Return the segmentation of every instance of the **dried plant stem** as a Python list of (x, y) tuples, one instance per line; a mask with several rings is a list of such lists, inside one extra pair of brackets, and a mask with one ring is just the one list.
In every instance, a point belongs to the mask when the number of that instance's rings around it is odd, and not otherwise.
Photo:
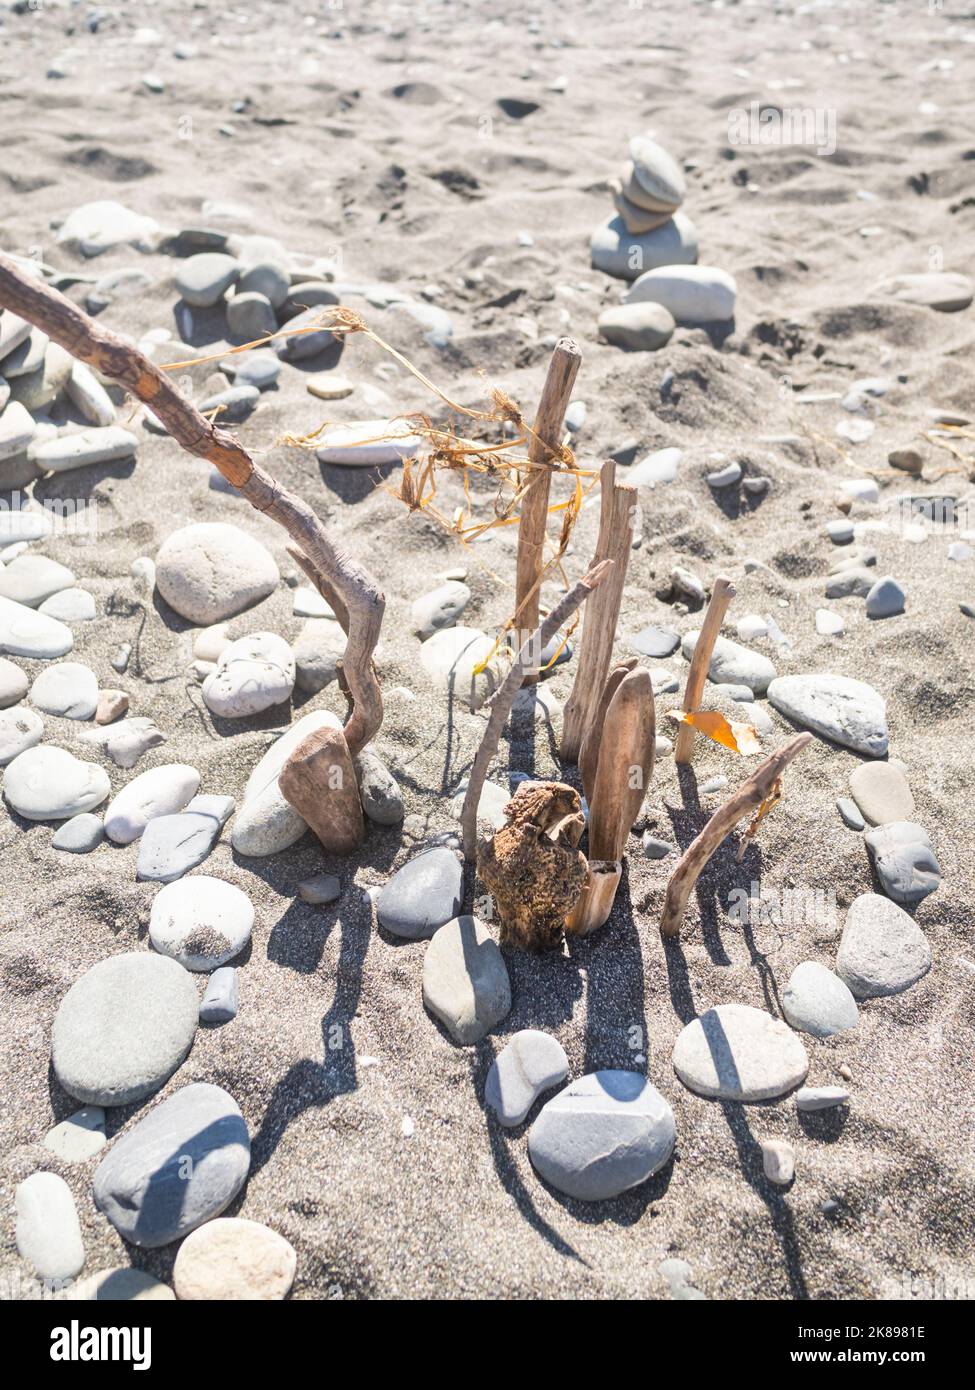
[[(543, 568), (552, 466), (533, 468), (521, 504), (517, 556), (516, 587), (517, 622), (521, 629), (535, 631), (539, 617), (539, 584)], [(560, 446), (564, 417), (581, 361), (581, 352), (572, 339), (560, 339), (553, 351), (529, 443), (528, 458), (532, 465), (549, 464)], [(538, 677), (534, 672), (525, 677), (531, 683)]]
[(610, 459), (602, 466), (600, 517), (596, 554), (596, 559), (612, 559), (614, 566), (612, 575), (585, 613), (577, 670), (573, 688), (565, 707), (560, 752), (565, 762), (577, 762), (585, 735), (596, 713), (609, 669), (632, 540), (633, 511), (638, 497), (635, 488), (615, 482), (616, 463)]
[(21, 271), (11, 258), (0, 253), (0, 305), (34, 324), (67, 351), (148, 404), (174, 440), (188, 452), (208, 460), (258, 510), (282, 525), (297, 545), (293, 553), (321, 593), (343, 619), (348, 639), (342, 667), (353, 706), (344, 731), (350, 754), (353, 758), (378, 731), (383, 715), (381, 692), (372, 659), (383, 617), (385, 598), (375, 579), (332, 538), (310, 507), (260, 468), (232, 434), (207, 421), (164, 373), (134, 346), (92, 319), (61, 293)]
[[(720, 575), (715, 581), (706, 613), (691, 660), (681, 708), (688, 712), (695, 712), (699, 709), (715, 643), (728, 608), (737, 591), (731, 580)], [(675, 763), (687, 765), (692, 761), (694, 746), (694, 729), (686, 723), (681, 723), (677, 736), (675, 751)]]
[(603, 581), (611, 567), (610, 562), (603, 561), (597, 563), (570, 589), (538, 628), (523, 644), (516, 659), (491, 702), (489, 719), (472, 767), (461, 815), (464, 856), (469, 861), (473, 861), (476, 854), (477, 809), (489, 765), (497, 750), (501, 734), (515, 697), (523, 683), (524, 677), (539, 649), (546, 644), (562, 625)]
[(661, 934), (667, 938), (679, 935), (689, 896), (705, 866), (740, 819), (767, 800), (786, 766), (812, 741), (812, 733), (805, 732), (796, 737), (761, 764), (728, 800), (716, 810), (700, 833), (683, 854), (668, 883), (661, 923)]

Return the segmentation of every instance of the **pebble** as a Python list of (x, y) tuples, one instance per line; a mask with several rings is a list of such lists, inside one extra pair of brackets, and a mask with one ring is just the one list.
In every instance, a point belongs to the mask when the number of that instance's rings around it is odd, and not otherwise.
[(795, 1170), (795, 1150), (787, 1141), (773, 1139), (762, 1141), (761, 1146), (764, 1176), (776, 1185), (787, 1186), (793, 1181)]
[(681, 211), (650, 232), (634, 235), (629, 232), (621, 216), (616, 215), (599, 225), (592, 234), (590, 243), (591, 261), (593, 268), (620, 279), (631, 281), (652, 268), (664, 266), (691, 265), (696, 261), (698, 253), (698, 236), (693, 222)]
[(820, 1087), (801, 1087), (796, 1094), (796, 1107), (800, 1112), (811, 1113), (833, 1108), (847, 1104), (849, 1100), (849, 1092), (846, 1088), (837, 1086), (824, 1086)]
[(914, 813), (915, 805), (908, 783), (903, 773), (891, 763), (880, 762), (860, 765), (851, 775), (850, 786), (853, 797), (866, 820), (872, 825), (881, 825), (894, 821), (909, 821)]
[(126, 714), (129, 708), (129, 697), (126, 692), (114, 689), (104, 689), (99, 692), (95, 715), (95, 722), (100, 725), (111, 724)]
[(290, 280), (287, 270), (280, 264), (272, 261), (261, 261), (253, 264), (244, 272), (239, 281), (238, 288), (242, 293), (255, 292), (264, 295), (275, 310), (280, 310), (289, 296)]
[(27, 692), (29, 685), (28, 677), (18, 666), (4, 658), (0, 658), (0, 710), (6, 709), (20, 701)]
[(0, 767), (5, 767), (19, 755), (40, 742), (45, 735), (45, 723), (38, 713), (22, 705), (17, 708), (0, 710)]
[(768, 684), (767, 699), (780, 713), (820, 735), (854, 751), (873, 757), (881, 757), (887, 752), (888, 738), (885, 701), (870, 684), (844, 676), (817, 673), (779, 677)]
[(85, 1106), (52, 1128), (45, 1136), (43, 1142), (46, 1147), (64, 1162), (73, 1164), (85, 1162), (106, 1144), (105, 1109), (99, 1106)]
[(298, 884), (298, 896), (302, 901), (311, 905), (326, 905), (337, 900), (341, 895), (341, 882), (337, 876), (329, 874), (319, 874)]
[(235, 817), (231, 838), (232, 847), (241, 855), (260, 857), (281, 852), (299, 840), (307, 828), (305, 821), (283, 796), (278, 784), (278, 777), (290, 755), (310, 734), (321, 728), (341, 729), (341, 723), (330, 711), (318, 710), (302, 717), (270, 747), (256, 765), (246, 784), (243, 799)]
[(924, 461), (922, 456), (916, 449), (910, 448), (896, 449), (888, 453), (888, 462), (890, 466), (918, 477), (922, 473)]
[(677, 323), (687, 325), (728, 322), (734, 319), (737, 289), (734, 277), (722, 269), (711, 266), (674, 262), (663, 264), (659, 263), (653, 268), (646, 268), (626, 293), (625, 302), (631, 304), (649, 301), (664, 305)]
[(42, 713), (78, 720), (86, 720), (93, 717), (98, 703), (98, 679), (89, 668), (77, 662), (58, 662), (42, 671), (34, 680), (30, 693), (31, 704)]
[(844, 625), (842, 617), (838, 614), (826, 609), (817, 609), (815, 616), (815, 626), (818, 634), (828, 636), (841, 636), (844, 631)]
[(152, 818), (181, 811), (196, 793), (200, 782), (200, 772), (188, 765), (175, 763), (158, 766), (136, 776), (114, 797), (105, 814), (105, 830), (109, 839), (119, 844), (129, 844), (139, 838)]
[(352, 394), (355, 388), (351, 381), (332, 372), (328, 372), (310, 377), (306, 380), (306, 390), (314, 397), (325, 400), (334, 400), (343, 399)]
[(115, 200), (101, 200), (84, 204), (73, 210), (59, 228), (56, 241), (79, 251), (85, 257), (92, 258), (118, 245), (127, 244), (144, 251), (152, 250), (159, 228), (154, 219), (134, 212)]
[(958, 541), (950, 544), (947, 551), (947, 558), (952, 561), (961, 563), (969, 560), (975, 557), (975, 547), (963, 541)]
[(68, 397), (88, 423), (97, 427), (105, 427), (113, 425), (117, 419), (115, 406), (104, 387), (98, 380), (90, 368), (82, 362), (74, 361), (66, 387)]
[(668, 484), (676, 480), (682, 456), (682, 450), (675, 447), (668, 447), (650, 454), (629, 470), (621, 480), (635, 488), (654, 488), (658, 482)]
[[(746, 685), (755, 695), (762, 696), (776, 678), (776, 669), (768, 658), (720, 635), (715, 642), (708, 674), (713, 683)], [(690, 662), (699, 634), (697, 630), (684, 636), (681, 646), (683, 656)]]
[(94, 597), (85, 590), (75, 587), (69, 587), (44, 600), (39, 606), (38, 612), (64, 623), (92, 621), (96, 616), (96, 607)]
[(0, 414), (0, 460), (12, 458), (26, 450), (35, 436), (35, 422), (27, 409), (20, 402), (12, 401)]
[[(137, 880), (170, 883), (180, 878), (207, 858), (219, 837), (223, 822), (219, 816), (205, 811), (194, 811), (192, 801), (185, 811), (175, 814), (166, 814), (155, 817), (148, 822), (139, 842), (136, 871)], [(207, 801), (198, 796), (194, 801)]]
[(793, 1028), (820, 1038), (826, 1037), (857, 1027), (859, 1017), (856, 1001), (844, 981), (826, 967), (814, 961), (804, 961), (794, 968), (782, 997), (782, 1011), (787, 1021)]
[(868, 568), (853, 567), (837, 574), (826, 582), (825, 596), (830, 599), (853, 596), (865, 598), (874, 586), (875, 579)]
[(397, 824), (404, 819), (405, 810), (403, 794), (395, 778), (386, 765), (372, 749), (366, 748), (353, 760), (364, 813), (367, 818), (375, 824), (386, 826)]
[(603, 310), (597, 322), (598, 333), (609, 343), (629, 351), (655, 351), (666, 345), (676, 328), (674, 317), (662, 304), (647, 301), (642, 303), (619, 305)]
[(850, 828), (856, 831), (862, 831), (865, 827), (865, 821), (854, 801), (848, 798), (837, 798), (836, 805), (845, 824)]
[(634, 1072), (603, 1070), (578, 1078), (544, 1106), (529, 1131), (528, 1145), (531, 1162), (542, 1178), (559, 1191), (584, 1202), (613, 1198), (649, 1179), (669, 1162), (676, 1142), (676, 1123), (669, 1103), (644, 1077)]
[(331, 606), (318, 590), (308, 585), (300, 585), (293, 591), (293, 612), (295, 616), (310, 618), (326, 618), (335, 621), (336, 616)]
[(651, 859), (661, 859), (667, 857), (674, 849), (674, 845), (655, 837), (647, 831), (643, 838), (642, 845), (645, 856)]
[(293, 1283), (297, 1264), (297, 1253), (286, 1239), (265, 1225), (242, 1218), (217, 1218), (198, 1227), (180, 1245), (173, 1268), (174, 1287), (179, 1301), (276, 1301), (285, 1299)]
[(233, 377), (236, 386), (249, 386), (264, 391), (275, 385), (279, 379), (282, 369), (282, 363), (273, 352), (265, 349), (257, 349), (246, 352), (232, 355), (220, 362), (220, 369)]
[(277, 331), (277, 320), (272, 306), (265, 296), (256, 292), (236, 293), (227, 301), (226, 312), (229, 338), (245, 344), (267, 338)]
[(27, 455), (41, 470), (59, 473), (96, 464), (115, 462), (129, 458), (137, 452), (138, 440), (134, 434), (118, 425), (112, 425), (59, 436), (51, 440), (32, 443)]
[(347, 644), (347, 637), (340, 624), (334, 619), (311, 618), (305, 622), (293, 647), (296, 666), (296, 684), (298, 689), (309, 694), (318, 693), (337, 678), (340, 664), (344, 656)]
[(290, 646), (280, 637), (271, 632), (259, 632), (232, 642), (220, 653), (216, 670), (205, 679), (202, 689), (203, 699), (210, 711), (221, 718), (236, 719), (251, 716), (289, 700), (295, 683), (296, 673), (295, 657)]
[(108, 727), (86, 730), (82, 735), (83, 739), (98, 746), (117, 766), (127, 769), (134, 767), (144, 753), (165, 742), (165, 737), (149, 717), (135, 717), (126, 719)]
[(76, 1282), (71, 1286), (71, 1298), (73, 1302), (82, 1301), (175, 1301), (175, 1294), (168, 1286), (143, 1270), (130, 1267), (117, 1267), (101, 1271)]
[(404, 422), (395, 420), (364, 420), (329, 426), (319, 437), (316, 453), (319, 462), (352, 467), (376, 467), (399, 463), (405, 458), (412, 458), (418, 451), (421, 441), (419, 436), (408, 433)]
[(899, 275), (883, 281), (876, 287), (879, 293), (890, 296), (902, 302), (922, 305), (943, 312), (955, 312), (965, 309), (970, 305), (975, 294), (975, 285), (968, 276), (954, 272), (941, 271)]
[(652, 626), (644, 629), (629, 639), (630, 646), (636, 651), (651, 658), (662, 659), (672, 654), (681, 643), (680, 635), (670, 630)]
[(475, 677), (472, 669), (485, 660), (494, 649), (495, 640), (478, 630), (458, 625), (437, 632), (423, 643), (420, 649), (420, 663), (437, 687), (449, 692), (451, 696), (464, 701), (472, 711), (477, 709), (494, 693), (503, 678), (501, 666), (496, 656), (492, 657), (486, 668)]
[(686, 193), (686, 186), (683, 174), (673, 157), (660, 145), (647, 136), (639, 135), (631, 138), (628, 147), (631, 180), (635, 180), (635, 201), (642, 198), (638, 205), (653, 209), (676, 210), (682, 203)]
[(809, 1064), (804, 1045), (787, 1025), (761, 1010), (739, 1004), (725, 1004), (710, 1009), (687, 1025), (679, 1035), (673, 1051), (673, 1064), (678, 1077), (690, 1089), (701, 1095), (735, 1101), (750, 1102), (774, 1098), (791, 1090), (805, 1079)]
[(860, 418), (852, 418), (839, 421), (834, 428), (835, 434), (853, 444), (863, 444), (874, 434), (875, 425), (871, 420)]
[(70, 988), (58, 1008), (52, 1031), (52, 1064), (58, 1080), (68, 1093), (83, 1103), (104, 1106), (124, 1106), (156, 1092), (183, 1061), (192, 1046), (198, 1019), (198, 999), (194, 979), (178, 963), (143, 950), (110, 956), (88, 969)]
[(221, 425), (243, 421), (252, 413), (260, 398), (260, 392), (257, 386), (245, 384), (236, 384), (206, 397), (198, 406), (199, 411), (206, 415), (215, 414), (216, 423)]
[(56, 850), (73, 853), (90, 853), (101, 844), (104, 838), (104, 825), (100, 818), (90, 813), (82, 813), (63, 823), (52, 836), (51, 845)]
[(905, 607), (905, 593), (900, 584), (891, 576), (885, 576), (874, 583), (866, 596), (866, 612), (868, 617), (876, 619), (886, 618), (902, 613)]
[(559, 1041), (543, 1031), (526, 1029), (516, 1033), (494, 1060), (487, 1077), (484, 1096), (485, 1103), (494, 1111), (499, 1123), (506, 1127), (515, 1127), (523, 1122), (538, 1096), (567, 1079), (569, 1072), (568, 1059)]
[(201, 1023), (214, 1024), (221, 1024), (231, 1021), (236, 1017), (239, 1007), (237, 970), (231, 966), (224, 966), (214, 970), (209, 979), (200, 1007), (199, 1018)]
[(317, 327), (317, 331), (304, 331), (320, 324), (323, 311), (321, 305), (313, 305), (289, 319), (285, 327), (288, 335), (277, 339), (272, 346), (280, 359), (291, 362), (303, 361), (316, 356), (332, 346), (335, 340), (333, 334), (326, 328)]
[(878, 894), (868, 893), (855, 898), (848, 911), (837, 956), (837, 971), (856, 998), (863, 999), (900, 993), (910, 987), (926, 974), (931, 965), (931, 951), (921, 930), (909, 915), (895, 903)]
[(906, 821), (892, 821), (865, 832), (864, 839), (868, 856), (885, 892), (894, 902), (914, 907), (941, 885), (941, 871), (929, 835), (920, 825)]
[(739, 463), (733, 461), (721, 469), (706, 474), (706, 481), (711, 488), (718, 490), (738, 484), (742, 477), (742, 469)]
[(466, 584), (456, 581), (449, 581), (417, 599), (412, 605), (411, 614), (413, 631), (424, 641), (438, 631), (453, 626), (470, 601), (471, 592)]
[(828, 522), (825, 527), (825, 533), (832, 542), (837, 545), (845, 545), (851, 543), (854, 538), (854, 523), (846, 519), (836, 519)]
[(68, 568), (46, 557), (27, 553), (19, 555), (0, 570), (0, 596), (31, 608), (36, 608), (45, 600), (74, 584), (75, 576)]
[[(433, 934), (424, 958), (422, 990), (424, 1006), (439, 1019), (458, 1045), (474, 1044), (484, 1038), (511, 1010), (511, 993), (508, 972), (499, 948), (487, 928), (473, 916), (460, 916), (439, 927)], [(433, 849), (423, 858), (438, 853)]]
[(207, 972), (224, 965), (241, 952), (250, 940), (254, 919), (254, 908), (248, 895), (234, 885), (208, 875), (196, 875), (191, 878), (169, 883), (158, 892), (152, 904), (149, 927), (149, 938), (156, 951), (177, 961), (188, 970)]
[(6, 768), (3, 784), (3, 794), (9, 805), (20, 815), (32, 821), (63, 820), (93, 809), (106, 799), (111, 791), (106, 771), (96, 765), (79, 760), (66, 750), (49, 745), (28, 748), (13, 758)]
[(761, 496), (768, 492), (772, 484), (771, 478), (764, 476), (752, 476), (742, 478), (742, 487), (748, 493), (755, 496)]
[(250, 1138), (240, 1109), (226, 1090), (208, 1083), (193, 1083), (176, 1092), (122, 1133), (94, 1174), (93, 1187), (95, 1203), (127, 1241), (142, 1248), (157, 1248), (178, 1239), (225, 1210), (245, 1183), (250, 1163)]
[(47, 1285), (57, 1285), (72, 1278), (79, 1273), (85, 1262), (85, 1253), (77, 1211), (71, 1190), (62, 1178), (51, 1172), (36, 1172), (19, 1184), (15, 1189), (16, 1241), (18, 1251)]
[[(479, 826), (491, 832), (501, 829), (506, 823), (506, 810), (511, 798), (511, 793), (488, 780), (484, 782), (479, 798), (476, 813), (476, 819)], [(451, 812), (459, 821), (461, 817), (468, 784), (467, 779), (463, 779), (451, 801)], [(526, 693), (533, 701), (541, 692), (535, 687), (528, 687), (519, 694), (516, 700)]]
[(131, 656), (132, 648), (130, 643), (122, 643), (114, 653), (110, 660), (112, 667), (120, 674), (126, 670)]
[(664, 667), (651, 670), (652, 689), (654, 697), (658, 697), (663, 694), (676, 692), (680, 687), (679, 679)]
[(451, 849), (439, 847), (420, 853), (410, 860), (391, 877), (376, 898), (376, 911), (379, 924), (394, 935), (413, 940), (430, 937), (439, 928), (456, 917), (461, 908), (463, 875), (462, 866)]
[(195, 523), (173, 532), (163, 543), (156, 558), (158, 592), (174, 611), (195, 624), (208, 626), (234, 616), (257, 603), (275, 590), (279, 580), (278, 568), (270, 552), (259, 542), (235, 526), (225, 523)]
[(231, 256), (217, 252), (205, 252), (187, 258), (180, 267), (175, 277), (175, 286), (182, 298), (193, 307), (202, 308), (212, 307), (218, 303), (227, 289), (236, 282), (240, 273), (238, 262)]
[(767, 636), (769, 631), (768, 624), (765, 619), (758, 615), (752, 614), (740, 618), (736, 624), (736, 629), (740, 638), (746, 642), (755, 640)]

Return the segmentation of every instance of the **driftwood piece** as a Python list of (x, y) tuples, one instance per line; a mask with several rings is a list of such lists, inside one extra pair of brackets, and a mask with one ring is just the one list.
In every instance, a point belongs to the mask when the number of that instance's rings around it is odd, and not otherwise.
[(279, 786), (286, 799), (308, 824), (328, 852), (338, 855), (349, 854), (362, 845), (366, 836), (361, 800), (351, 756), (343, 732), (334, 728), (321, 728), (308, 735), (292, 753), (279, 777)]
[(784, 769), (805, 747), (812, 739), (812, 734), (805, 731), (763, 762), (726, 802), (717, 809), (699, 834), (683, 854), (668, 883), (661, 923), (661, 934), (667, 937), (678, 936), (689, 897), (704, 867), (736, 824), (750, 811), (761, 806), (771, 795)]
[(525, 673), (540, 645), (544, 646), (578, 607), (604, 580), (612, 565), (604, 561), (595, 564), (563, 597), (537, 630), (523, 644), (516, 659), (491, 702), (489, 719), (472, 767), (461, 814), (464, 856), (469, 862), (475, 858), (477, 841), (477, 809), (489, 765), (497, 750), (501, 734), (515, 698), (522, 685)]
[(296, 545), (290, 551), (341, 619), (348, 638), (342, 666), (353, 707), (344, 729), (349, 750), (354, 757), (378, 731), (383, 717), (381, 693), (372, 658), (381, 627), (385, 603), (384, 594), (373, 577), (332, 538), (311, 508), (257, 465), (233, 434), (206, 420), (176, 386), (174, 382), (133, 345), (94, 320), (58, 291), (23, 272), (11, 258), (0, 253), (0, 305), (34, 324), (66, 350), (150, 406), (171, 437), (185, 450), (209, 461), (257, 509), (284, 527)]
[(618, 687), (627, 674), (637, 667), (637, 659), (633, 659), (615, 666), (607, 676), (602, 694), (589, 725), (585, 732), (579, 756), (579, 770), (585, 796), (591, 802), (598, 764), (601, 743), (606, 713)]
[(610, 664), (632, 541), (633, 512), (637, 501), (637, 489), (615, 482), (616, 463), (609, 459), (601, 469), (600, 519), (595, 559), (612, 559), (614, 566), (613, 573), (595, 601), (588, 606), (585, 616), (575, 680), (564, 710), (560, 755), (565, 762), (577, 762), (586, 731), (591, 723), (603, 691)]
[[(699, 709), (715, 643), (728, 608), (736, 593), (735, 585), (727, 577), (719, 576), (715, 581), (706, 613), (690, 663), (681, 709), (694, 713)], [(686, 765), (692, 761), (694, 746), (694, 728), (682, 722), (677, 733), (675, 749), (675, 763)]]
[[(540, 577), (544, 566), (544, 549), (547, 526), (553, 452), (560, 446), (564, 417), (581, 362), (581, 350), (572, 339), (564, 338), (557, 342), (549, 366), (528, 446), (528, 458), (533, 467), (529, 472), (526, 490), (521, 502), (518, 537), (516, 581), (516, 626), (518, 630), (532, 632), (538, 626)], [(524, 684), (537, 681), (537, 670), (525, 673)]]
[(655, 713), (650, 672), (644, 668), (637, 668), (624, 677), (612, 698), (605, 716), (589, 818), (589, 853), (592, 860), (618, 861), (622, 858), (627, 838), (641, 806), (652, 775), (655, 750)]
[(585, 936), (603, 926), (610, 915), (622, 873), (622, 861), (590, 860), (583, 890), (575, 906), (566, 919), (565, 929), (566, 935)]
[(499, 917), (499, 943), (539, 951), (556, 946), (562, 941), (565, 921), (578, 900), (587, 877), (586, 859), (577, 847), (584, 825), (579, 795), (573, 788), (557, 782), (543, 782), (521, 787), (505, 808), (506, 825), (479, 846), (478, 874), (491, 895)]

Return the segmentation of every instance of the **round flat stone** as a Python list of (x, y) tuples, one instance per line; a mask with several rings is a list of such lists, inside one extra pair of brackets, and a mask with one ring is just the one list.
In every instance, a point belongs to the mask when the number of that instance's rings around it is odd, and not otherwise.
[(0, 767), (5, 766), (21, 753), (41, 742), (44, 731), (44, 722), (35, 711), (23, 706), (0, 709)]
[(138, 880), (168, 883), (178, 879), (207, 858), (220, 834), (222, 822), (220, 818), (206, 811), (193, 811), (191, 802), (186, 810), (180, 813), (155, 817), (148, 822), (139, 842), (136, 876)]
[(198, 998), (194, 980), (177, 962), (146, 952), (130, 952), (108, 958), (91, 967), (69, 990), (58, 1009), (52, 1032), (52, 1062), (57, 1079), (68, 1093), (87, 1105), (115, 1106), (128, 1104), (155, 1092), (179, 1066), (192, 1045), (198, 1021)]
[(175, 278), (176, 288), (183, 299), (190, 305), (203, 308), (215, 305), (238, 277), (241, 268), (233, 257), (217, 252), (205, 252), (188, 258), (182, 264)]
[(249, 897), (234, 885), (207, 875), (197, 875), (165, 885), (154, 899), (150, 915), (149, 936), (154, 948), (163, 955), (172, 957), (191, 971), (210, 971), (224, 964), (238, 954), (250, 939), (254, 918), (254, 909)]
[(0, 710), (6, 709), (10, 706), (17, 704), (25, 695), (29, 687), (29, 681), (25, 673), (14, 663), (0, 657)]
[(70, 629), (63, 623), (51, 617), (40, 613), (25, 605), (0, 596), (0, 651), (15, 656), (42, 659), (49, 659), (65, 655), (73, 647), (73, 638)]
[(36, 1172), (20, 1183), (15, 1192), (17, 1250), (46, 1283), (54, 1284), (73, 1278), (84, 1265), (85, 1255), (77, 1211), (71, 1190), (61, 1177), (51, 1172)]
[(63, 820), (93, 809), (109, 796), (110, 785), (107, 773), (96, 765), (81, 761), (65, 750), (47, 744), (28, 748), (13, 758), (4, 772), (3, 792), (8, 804), (20, 815), (31, 820)]
[(119, 844), (129, 844), (139, 838), (152, 818), (181, 811), (197, 792), (201, 776), (195, 768), (182, 764), (166, 764), (146, 771), (133, 778), (113, 799), (105, 814), (105, 832), (110, 839)]
[(594, 1201), (614, 1197), (646, 1181), (669, 1161), (675, 1145), (676, 1127), (672, 1109), (663, 1096), (638, 1073), (610, 1070), (587, 1074), (572, 1083), (545, 1105), (530, 1129), (528, 1145), (532, 1164), (543, 1179), (560, 1192), (583, 1201)]
[(647, 136), (639, 135), (631, 138), (628, 149), (629, 158), (632, 164), (632, 174), (640, 188), (646, 196), (638, 205), (674, 209), (681, 204), (686, 193), (686, 186), (683, 174), (673, 157), (659, 144)]
[(72, 719), (85, 720), (92, 718), (98, 703), (98, 680), (93, 671), (85, 665), (75, 662), (59, 662), (48, 667), (37, 676), (31, 688), (30, 697), (31, 704), (43, 713)]
[(847, 677), (830, 674), (803, 674), (779, 677), (769, 683), (767, 693), (769, 702), (782, 714), (804, 727), (843, 746), (872, 757), (881, 757), (887, 752), (888, 738), (885, 701), (870, 684)]
[(172, 533), (161, 546), (156, 559), (156, 581), (158, 592), (179, 615), (194, 623), (207, 626), (236, 615), (268, 596), (278, 586), (279, 574), (275, 560), (264, 546), (235, 526), (224, 523), (195, 523)]
[(94, 1202), (126, 1240), (139, 1247), (155, 1248), (180, 1238), (225, 1210), (244, 1184), (250, 1166), (250, 1139), (241, 1111), (231, 1096), (218, 1085), (195, 1083), (182, 1088), (121, 1133), (94, 1174), (93, 1187)]
[(441, 1021), (458, 1045), (478, 1043), (511, 1009), (510, 980), (500, 950), (487, 928), (473, 916), (460, 916), (440, 927), (434, 934), (425, 955), (422, 981), (423, 1003)]
[(290, 698), (295, 682), (296, 671), (295, 656), (289, 644), (276, 634), (269, 632), (260, 632), (232, 642), (220, 653), (216, 669), (203, 682), (202, 693), (204, 701), (212, 713), (224, 718), (245, 718), (284, 702)]
[(921, 930), (909, 915), (894, 902), (878, 894), (869, 893), (857, 897), (849, 908), (837, 955), (837, 971), (856, 998), (861, 999), (896, 994), (910, 987), (926, 974), (931, 964), (931, 951)]
[(233, 376), (236, 385), (247, 385), (255, 387), (260, 391), (267, 390), (276, 383), (281, 374), (282, 364), (274, 353), (263, 349), (257, 349), (241, 354), (236, 354), (221, 361), (219, 368)]
[(794, 1028), (817, 1037), (827, 1037), (856, 1027), (859, 1021), (857, 1004), (847, 985), (833, 972), (817, 962), (806, 961), (799, 964), (793, 971), (782, 997), (782, 1007), (786, 1020)]
[(453, 851), (446, 847), (437, 847), (417, 855), (396, 872), (382, 889), (376, 900), (376, 911), (379, 924), (395, 935), (412, 939), (428, 938), (439, 928), (456, 917), (462, 902), (462, 867)]
[(130, 1267), (117, 1267), (98, 1272), (74, 1283), (70, 1292), (72, 1301), (175, 1301), (175, 1294), (168, 1286), (144, 1271)]
[(850, 779), (851, 793), (865, 820), (874, 825), (882, 825), (892, 821), (910, 821), (915, 809), (914, 800), (907, 781), (902, 772), (890, 763), (877, 762), (862, 765), (854, 770)]
[(657, 659), (662, 659), (672, 654), (680, 644), (681, 640), (679, 634), (664, 628), (649, 626), (629, 639), (630, 645), (634, 650), (646, 656)]
[(241, 1218), (220, 1218), (207, 1222), (189, 1235), (179, 1248), (173, 1270), (175, 1290), (180, 1301), (271, 1301), (284, 1299), (293, 1284), (297, 1262), (296, 1251), (286, 1239), (265, 1225)]
[(726, 1004), (710, 1009), (682, 1029), (674, 1048), (673, 1063), (680, 1080), (690, 1089), (704, 1096), (737, 1101), (750, 1102), (773, 1098), (784, 1094), (800, 1084), (808, 1070), (808, 1058), (803, 1044), (787, 1025), (763, 1011), (742, 1004)]
[(104, 825), (100, 818), (90, 813), (82, 813), (63, 823), (52, 836), (51, 844), (53, 849), (74, 853), (87, 853), (97, 848), (104, 838)]
[(673, 333), (676, 325), (672, 314), (663, 305), (648, 301), (642, 303), (614, 306), (604, 310), (599, 317), (597, 325), (599, 334), (609, 343), (629, 351), (654, 351), (666, 345)]
[(106, 1144), (105, 1121), (105, 1110), (99, 1106), (86, 1106), (52, 1128), (44, 1137), (44, 1146), (66, 1163), (82, 1163), (101, 1149)]
[(38, 612), (65, 623), (92, 621), (96, 616), (96, 607), (94, 598), (89, 592), (77, 587), (69, 587), (46, 599), (39, 606)]
[[(720, 267), (675, 262), (644, 269), (626, 293), (626, 303), (630, 304), (649, 301), (663, 305), (678, 324), (729, 323), (734, 319), (737, 289), (735, 278)], [(649, 237), (658, 236), (665, 228), (649, 233)]]
[(543, 1031), (528, 1029), (517, 1032), (494, 1060), (486, 1081), (484, 1098), (504, 1127), (513, 1127), (522, 1123), (538, 1096), (561, 1083), (569, 1076), (569, 1066), (565, 1052), (558, 1040)]

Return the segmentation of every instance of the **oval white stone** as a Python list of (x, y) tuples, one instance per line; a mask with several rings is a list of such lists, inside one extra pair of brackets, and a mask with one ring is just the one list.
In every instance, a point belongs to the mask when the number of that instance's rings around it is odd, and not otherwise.
[(651, 301), (663, 305), (678, 323), (689, 324), (729, 321), (734, 318), (737, 288), (733, 276), (718, 267), (696, 265), (667, 265), (647, 270), (635, 281), (624, 298), (627, 304)]
[(82, 762), (65, 749), (45, 745), (29, 748), (15, 756), (6, 768), (3, 785), (4, 797), (17, 813), (28, 819), (41, 821), (66, 819), (95, 808), (110, 794), (110, 785), (107, 773), (96, 765)]
[(787, 1025), (761, 1010), (738, 1004), (726, 1004), (710, 1009), (685, 1027), (677, 1038), (673, 1054), (673, 1064), (678, 1077), (690, 1089), (703, 1096), (749, 1102), (777, 1097), (798, 1086), (808, 1073), (808, 1058), (803, 1044)]
[(156, 816), (172, 814), (182, 810), (197, 792), (200, 782), (200, 773), (193, 767), (182, 764), (168, 764), (148, 770), (132, 779), (113, 799), (105, 813), (105, 834), (117, 844), (129, 844), (141, 836), (149, 820)]
[(161, 954), (174, 958), (190, 971), (210, 971), (226, 963), (239, 953), (250, 938), (254, 917), (253, 906), (247, 894), (234, 885), (207, 875), (197, 875), (178, 880), (163, 887), (154, 899), (150, 916), (149, 935), (153, 946)]

